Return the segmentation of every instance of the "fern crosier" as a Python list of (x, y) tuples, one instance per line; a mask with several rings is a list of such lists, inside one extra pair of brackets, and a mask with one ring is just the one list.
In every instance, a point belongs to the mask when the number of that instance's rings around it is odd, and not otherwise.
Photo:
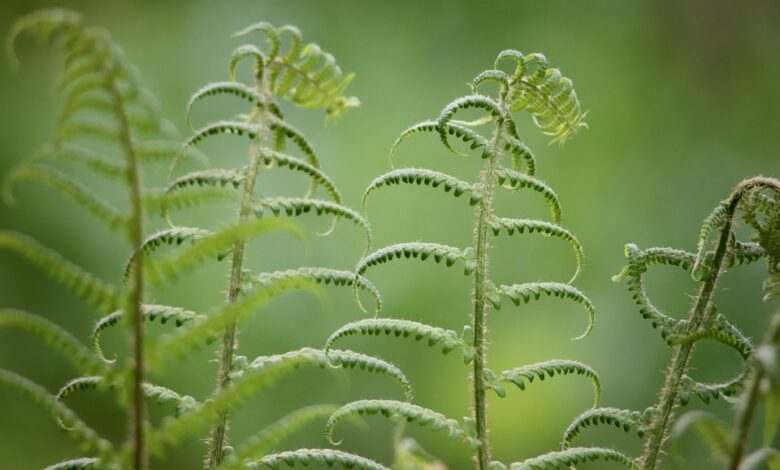
[[(246, 358), (237, 357), (237, 323), (280, 292), (300, 289), (318, 292), (321, 285), (354, 286), (371, 294), (381, 309), (381, 298), (377, 289), (364, 278), (351, 272), (319, 267), (306, 267), (274, 272), (253, 273), (244, 265), (248, 241), (273, 230), (283, 230), (303, 239), (303, 229), (285, 218), (313, 214), (357, 225), (370, 240), (370, 229), (361, 215), (343, 204), (340, 192), (331, 178), (321, 170), (318, 156), (308, 139), (284, 118), (280, 103), (286, 101), (297, 107), (324, 109), (329, 120), (358, 104), (356, 99), (343, 94), (353, 75), (344, 75), (332, 56), (312, 43), (304, 45), (300, 32), (293, 26), (276, 27), (262, 21), (239, 31), (236, 37), (261, 32), (269, 44), (264, 50), (252, 44), (240, 45), (231, 55), (228, 68), (229, 80), (208, 84), (193, 94), (187, 108), (188, 122), (197, 104), (207, 98), (234, 95), (249, 105), (246, 115), (210, 123), (194, 131), (184, 145), (185, 150), (196, 148), (213, 136), (231, 134), (249, 138), (248, 162), (240, 169), (212, 168), (175, 176), (178, 161), (171, 166), (171, 177), (161, 209), (170, 226), (148, 237), (135, 256), (149, 256), (165, 245), (189, 244), (168, 255), (150, 259), (148, 273), (151, 279), (161, 282), (177, 277), (212, 258), (230, 260), (226, 304), (207, 316), (170, 311), (168, 315), (186, 324), (167, 340), (158, 342), (150, 352), (152, 364), (161, 364), (166, 357), (184, 355), (192, 348), (221, 331), (217, 385), (212, 397), (196, 410), (170, 421), (154, 433), (160, 445), (173, 444), (204, 426), (211, 426), (208, 453), (204, 461), (207, 468), (233, 468), (287, 460), (286, 454), (269, 454), (281, 438), (323, 413), (305, 414), (308, 418), (292, 418), (260, 432), (232, 454), (227, 435), (230, 412), (239, 402), (257, 394), (279, 374), (305, 363), (327, 365), (324, 354), (315, 350), (302, 350), (246, 365)], [(168, 203), (176, 195), (199, 192), (205, 188), (237, 192), (237, 221), (219, 229), (174, 225)], [(310, 184), (304, 197), (269, 197), (260, 195), (256, 184), (259, 174), (273, 168), (292, 171), (306, 177)], [(386, 374), (400, 382), (407, 396), (410, 392), (406, 378), (391, 364), (363, 355), (343, 350), (337, 354), (340, 365)], [(288, 454), (304, 462), (352, 461), (349, 454), (328, 450), (305, 449)], [(236, 80), (236, 69), (247, 60), (252, 66), (252, 82), (246, 85)], [(320, 189), (323, 195), (320, 200), (315, 196)]]
[[(146, 192), (141, 183), (141, 164), (176, 156), (175, 128), (160, 117), (156, 101), (142, 85), (137, 69), (128, 62), (122, 50), (103, 29), (86, 25), (78, 14), (67, 10), (43, 9), (21, 18), (12, 25), (7, 44), (12, 61), (16, 66), (15, 43), (21, 36), (29, 36), (43, 44), (59, 46), (64, 55), (61, 73), (55, 84), (61, 103), (55, 134), (51, 141), (4, 179), (4, 197), (12, 203), (14, 189), (18, 184), (29, 182), (41, 183), (71, 199), (110, 228), (122, 232), (132, 250), (141, 245), (144, 228), (144, 200)], [(128, 267), (128, 283), (120, 288), (101, 280), (29, 237), (12, 231), (1, 231), (0, 247), (15, 252), (28, 259), (102, 313), (117, 309), (124, 310), (131, 344), (131, 358), (121, 365), (108, 366), (91, 352), (87, 353), (65, 332), (39, 318), (19, 312), (3, 314), (2, 326), (22, 328), (38, 336), (65, 356), (78, 354), (77, 370), (84, 374), (100, 373), (110, 377), (122, 402), (128, 396), (129, 446), (121, 452), (99, 437), (58, 400), (39, 387), (10, 373), (4, 373), (4, 382), (12, 385), (59, 415), (59, 420), (94, 457), (55, 464), (54, 468), (76, 468), (80, 466), (125, 467), (129, 460), (137, 470), (148, 467), (145, 437), (145, 392), (142, 319), (144, 276), (141, 260), (137, 259)], [(125, 189), (129, 210), (119, 210), (56, 165), (64, 162), (79, 165), (86, 170), (116, 181)], [(121, 158), (91, 148), (106, 149), (108, 143)]]
[[(332, 416), (328, 426), (329, 435), (338, 423), (348, 416), (379, 413), (446, 430), (449, 436), (460, 439), (473, 448), (478, 469), (503, 468), (501, 462), (492, 462), (486, 412), (486, 393), (491, 389), (501, 396), (506, 396), (505, 383), (515, 384), (521, 390), (536, 378), (569, 374), (583, 375), (594, 382), (597, 403), (601, 389), (598, 377), (590, 367), (575, 361), (557, 360), (524, 366), (497, 374), (486, 367), (486, 317), (490, 308), (499, 309), (505, 296), (516, 304), (527, 303), (544, 295), (574, 300), (584, 306), (589, 316), (586, 334), (592, 326), (594, 310), (590, 300), (570, 283), (576, 278), (583, 260), (582, 248), (576, 237), (560, 225), (561, 208), (557, 195), (548, 185), (535, 176), (535, 156), (519, 138), (512, 111), (528, 111), (541, 131), (561, 142), (567, 140), (584, 124), (582, 111), (571, 81), (563, 77), (557, 69), (549, 68), (542, 54), (525, 55), (515, 51), (504, 51), (497, 56), (494, 69), (479, 74), (471, 83), (472, 94), (456, 99), (444, 108), (437, 119), (422, 122), (405, 130), (391, 148), (391, 159), (400, 143), (413, 134), (431, 132), (438, 136), (445, 148), (462, 155), (451, 142), (458, 139), (480, 153), (484, 162), (478, 181), (473, 183), (436, 171), (422, 168), (396, 169), (373, 180), (364, 193), (364, 209), (369, 195), (383, 187), (406, 184), (415, 184), (443, 190), (455, 197), (467, 194), (468, 203), (474, 207), (474, 231), (472, 247), (461, 248), (429, 242), (408, 242), (387, 246), (365, 256), (356, 267), (356, 274), (363, 275), (371, 268), (394, 259), (409, 258), (451, 266), (458, 265), (474, 282), (472, 319), (462, 335), (445, 329), (400, 319), (379, 318), (351, 323), (336, 331), (327, 342), (326, 350), (342, 338), (356, 334), (410, 337), (427, 342), (429, 346), (441, 346), (444, 353), (459, 349), (463, 354), (464, 362), (472, 367), (473, 415), (462, 422), (448, 418), (433, 410), (410, 404), (383, 400), (366, 400), (345, 405)], [(510, 236), (536, 233), (565, 240), (574, 248), (577, 269), (569, 282), (543, 282), (508, 285), (497, 285), (491, 282), (488, 270), (490, 239), (503, 233)], [(551, 211), (551, 221), (499, 217), (494, 213), (493, 200), (497, 188), (509, 190), (531, 189), (543, 196)], [(540, 463), (513, 464), (511, 468), (566, 465), (589, 459), (617, 460), (611, 452), (572, 450), (542, 456)], [(470, 122), (455, 120), (457, 112), (474, 108), (485, 113), (484, 117)], [(488, 81), (497, 82), (499, 89), (497, 96), (491, 97), (479, 93), (479, 88)], [(497, 69), (508, 60), (515, 66), (511, 75)], [(492, 136), (488, 138), (479, 133), (484, 126), (492, 126)]]
[[(571, 425), (564, 440), (564, 446), (568, 446), (584, 425), (602, 423), (615, 423), (627, 430), (634, 428), (645, 441), (643, 455), (636, 460), (644, 470), (658, 469), (660, 454), (674, 422), (674, 411), (678, 406), (687, 404), (695, 396), (705, 403), (718, 398), (733, 400), (743, 388), (749, 368), (746, 366), (736, 377), (721, 383), (700, 383), (688, 375), (688, 365), (696, 344), (704, 340), (719, 342), (735, 350), (747, 364), (752, 362), (755, 351), (752, 342), (717, 309), (713, 301), (718, 282), (725, 272), (737, 265), (752, 263), (764, 259), (768, 262), (770, 281), (777, 272), (778, 234), (777, 218), (780, 196), (780, 181), (772, 178), (754, 177), (743, 181), (736, 186), (727, 199), (720, 203), (704, 221), (700, 230), (696, 254), (670, 248), (651, 248), (643, 250), (632, 244), (626, 246), (627, 266), (612, 279), (619, 281), (625, 280), (643, 318), (650, 320), (668, 346), (674, 350), (657, 403), (642, 413), (608, 408), (592, 411), (601, 418), (596, 420), (584, 414)], [(653, 265), (675, 266), (688, 271), (699, 286), (686, 320), (677, 320), (661, 311), (650, 299), (645, 289), (644, 274)], [(738, 214), (755, 230), (754, 242), (742, 242), (737, 239), (734, 228)], [(688, 418), (684, 421), (694, 423), (713, 439), (724, 442), (728, 440), (718, 438), (727, 434), (714, 429), (710, 422), (704, 423), (698, 419)], [(772, 282), (766, 282), (767, 299), (772, 296)], [(714, 243), (709, 240), (713, 232), (717, 234)]]

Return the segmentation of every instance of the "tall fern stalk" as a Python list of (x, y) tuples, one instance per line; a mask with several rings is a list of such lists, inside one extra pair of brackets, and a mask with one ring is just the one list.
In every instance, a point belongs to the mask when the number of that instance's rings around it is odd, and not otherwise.
[[(483, 197), (479, 203), (475, 212), (474, 246), (476, 262), (474, 277), (473, 310), (474, 356), (472, 377), (473, 397), (473, 415), (478, 440), (480, 444), (477, 454), (477, 465), (479, 469), (487, 469), (491, 461), (490, 441), (488, 435), (486, 392), (487, 388), (484, 382), (487, 346), (486, 346), (488, 299), (490, 231), (489, 221), (493, 215), (493, 189), (495, 185), (496, 170), (500, 165), (502, 154), (502, 126), (496, 126), (491, 144), (495, 151), (484, 161), (478, 187), (483, 188)], [(502, 114), (506, 113), (502, 96), (497, 102)]]
[[(257, 135), (254, 142), (249, 149), (249, 164), (245, 179), (243, 181), (238, 216), (238, 223), (245, 222), (254, 216), (252, 208), (253, 197), (262, 159), (262, 149), (266, 144), (266, 136), (268, 131), (265, 119), (267, 108), (256, 108), (253, 112), (253, 118), (247, 119), (257, 127)], [(216, 393), (226, 388), (229, 384), (237, 345), (236, 330), (236, 322), (230, 322), (226, 327), (222, 340), (218, 358), (219, 362), (218, 380)], [(230, 266), (230, 271), (228, 283), (227, 302), (232, 303), (237, 301), (241, 293), (242, 278), (246, 241), (240, 240), (233, 245)], [(226, 443), (226, 435), (228, 427), (229, 411), (220, 412), (219, 420), (212, 429), (211, 436), (211, 446), (208, 457), (208, 468), (214, 467), (221, 463)], [(272, 97), (267, 89), (267, 74), (260, 79), (255, 81), (255, 90), (265, 99), (266, 103), (271, 103)]]

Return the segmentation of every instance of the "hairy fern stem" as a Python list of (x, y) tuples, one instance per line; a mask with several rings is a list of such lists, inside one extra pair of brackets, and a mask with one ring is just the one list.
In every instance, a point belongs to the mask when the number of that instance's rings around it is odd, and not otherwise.
[[(148, 469), (148, 456), (145, 439), (145, 394), (143, 388), (145, 377), (143, 319), (141, 309), (144, 285), (143, 278), (143, 257), (135, 255), (132, 259), (132, 277), (130, 281), (125, 306), (132, 335), (132, 351), (131, 368), (132, 380), (131, 407), (129, 419), (133, 453), (133, 469), (138, 470)], [(106, 70), (105, 74), (112, 105), (117, 121), (119, 141), (125, 158), (125, 177), (128, 184), (130, 203), (130, 219), (128, 227), (128, 239), (134, 250), (143, 244), (143, 215), (140, 174), (130, 133), (130, 126), (112, 70)]]
[[(713, 258), (711, 264), (706, 267), (706, 277), (695, 298), (688, 320), (688, 333), (694, 333), (704, 326), (713, 311), (710, 307), (711, 300), (725, 263), (732, 234), (733, 219), (740, 201), (745, 192), (755, 186), (767, 183), (765, 178), (758, 177), (745, 180), (736, 186), (726, 201), (724, 219), (719, 231)], [(643, 470), (654, 470), (658, 467), (659, 456), (669, 429), (682, 385), (695, 344), (691, 341), (676, 347), (665, 380), (659, 401), (656, 406), (654, 416), (641, 460)]]
[[(255, 185), (262, 161), (262, 150), (266, 129), (265, 116), (266, 110), (257, 108), (254, 115), (249, 120), (254, 120), (258, 127), (257, 136), (253, 145), (250, 145), (249, 154), (250, 163), (244, 180), (242, 184), (242, 194), (238, 214), (238, 223), (247, 222), (252, 216), (252, 202), (255, 189)], [(219, 393), (229, 385), (237, 343), (236, 322), (230, 322), (226, 327), (223, 335), (218, 358), (219, 362), (218, 380), (215, 393)], [(221, 411), (217, 422), (212, 429), (210, 447), (207, 459), (207, 468), (214, 468), (222, 462), (225, 447), (227, 443), (227, 432), (229, 425), (229, 411)], [(241, 291), (244, 256), (246, 242), (242, 240), (235, 243), (232, 250), (227, 296), (227, 302), (232, 303), (238, 300)], [(264, 80), (257, 83), (256, 87), (270, 100), (269, 94), (265, 91)]]
[[(487, 332), (486, 313), (488, 307), (487, 290), (489, 277), (488, 272), (489, 267), (490, 229), (489, 221), (493, 213), (492, 205), (496, 171), (500, 164), (502, 143), (502, 123), (498, 122), (495, 130), (492, 143), (494, 150), (485, 161), (480, 177), (480, 187), (484, 193), (475, 213), (474, 247), (476, 260), (474, 278), (473, 309), (473, 327), (475, 354), (473, 364), (472, 380), (473, 386), (473, 412), (478, 440), (480, 444), (477, 454), (477, 469), (486, 470), (491, 462), (491, 454), (488, 433), (486, 401), (486, 389), (484, 378), (487, 346), (485, 337)], [(503, 107), (503, 101), (499, 99), (498, 104)]]

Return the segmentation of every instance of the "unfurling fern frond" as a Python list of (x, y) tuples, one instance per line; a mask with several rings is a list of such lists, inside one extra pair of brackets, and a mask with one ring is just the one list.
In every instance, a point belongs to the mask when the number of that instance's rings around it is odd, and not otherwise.
[[(632, 470), (638, 470), (640, 467), (629, 457), (615, 450), (604, 448), (592, 447), (594, 448), (571, 448), (560, 451), (555, 451), (536, 457), (525, 460), (521, 462), (513, 463), (509, 466), (509, 470), (552, 470), (569, 467), (580, 464), (599, 461), (608, 462), (614, 462)], [(506, 466), (501, 465), (494, 468), (501, 469), (506, 468)]]
[(679, 417), (671, 431), (670, 435), (672, 439), (678, 438), (692, 428), (707, 446), (708, 450), (714, 457), (723, 458), (731, 454), (734, 445), (732, 437), (729, 430), (723, 422), (713, 415), (709, 413), (700, 411), (691, 411)]
[[(700, 230), (696, 254), (670, 248), (653, 248), (642, 250), (631, 244), (626, 246), (627, 265), (613, 280), (627, 280), (629, 290), (638, 306), (642, 317), (651, 320), (652, 326), (659, 329), (662, 337), (675, 351), (658, 401), (651, 410), (652, 419), (645, 428), (646, 436), (643, 455), (640, 459), (644, 470), (653, 470), (657, 468), (663, 445), (670, 431), (678, 434), (680, 429), (694, 426), (709, 437), (722, 454), (731, 456), (731, 437), (723, 426), (713, 424), (712, 419), (699, 412), (682, 416), (675, 425), (673, 413), (678, 404), (687, 404), (692, 396), (698, 397), (705, 403), (718, 398), (732, 400), (744, 386), (747, 369), (724, 383), (707, 384), (696, 381), (688, 375), (688, 365), (696, 343), (707, 339), (720, 342), (736, 350), (749, 365), (755, 350), (749, 339), (722, 315), (718, 313), (712, 299), (717, 290), (718, 281), (725, 271), (738, 265), (750, 263), (770, 256), (771, 247), (738, 241), (734, 232), (734, 219), (740, 212), (751, 227), (761, 229), (754, 218), (756, 195), (766, 191), (780, 195), (780, 181), (771, 178), (755, 177), (743, 181), (734, 188), (728, 198), (720, 203), (705, 219)], [(663, 312), (652, 303), (644, 285), (644, 275), (652, 265), (676, 266), (690, 272), (692, 278), (700, 284), (693, 301), (687, 319), (678, 321)], [(712, 231), (717, 234), (713, 243), (710, 239)]]
[(590, 367), (578, 361), (566, 360), (549, 360), (512, 369), (501, 372), (500, 377), (500, 381), (513, 383), (521, 390), (525, 390), (526, 382), (531, 384), (536, 377), (541, 381), (548, 377), (554, 377), (556, 374), (563, 375), (575, 374), (584, 376), (590, 379), (593, 385), (594, 391), (594, 407), (598, 406), (601, 398), (601, 382), (597, 373)]
[(246, 467), (252, 470), (260, 470), (269, 468), (273, 470), (278, 470), (284, 466), (293, 467), (299, 464), (306, 466), (313, 464), (325, 467), (332, 467), (337, 463), (348, 469), (365, 470), (390, 470), (390, 469), (372, 460), (352, 454), (337, 450), (327, 449), (300, 449), (292, 451), (287, 451), (268, 455), (259, 460), (245, 463)]
[(63, 461), (46, 467), (44, 470), (97, 470), (108, 469), (115, 470), (121, 468), (115, 465), (107, 464), (96, 458), (91, 458), (83, 457), (85, 458), (80, 458)]
[(468, 363), (473, 359), (474, 353), (473, 346), (469, 343), (470, 339), (459, 336), (456, 332), (408, 320), (387, 318), (374, 318), (361, 320), (344, 325), (333, 333), (326, 341), (325, 351), (329, 352), (335, 342), (343, 338), (359, 334), (364, 335), (383, 335), (399, 337), (411, 337), (416, 341), (424, 340), (430, 347), (441, 346), (442, 353), (446, 354), (457, 348), (461, 349), (466, 363)]
[[(225, 229), (193, 233), (163, 233), (155, 241), (167, 243), (197, 238), (192, 245), (151, 264), (150, 274), (153, 279), (163, 281), (176, 277), (210, 258), (230, 256), (227, 304), (214, 313), (163, 339), (152, 353), (152, 363), (159, 363), (164, 356), (180, 354), (200, 344), (205, 337), (222, 332), (217, 385), (214, 395), (197, 413), (184, 415), (173, 434), (185, 431), (188, 422), (212, 425), (206, 468), (219, 467), (226, 455), (228, 413), (235, 402), (226, 397), (257, 393), (261, 387), (245, 387), (248, 370), (237, 370), (237, 322), (283, 290), (302, 288), (313, 291), (319, 285), (343, 285), (368, 291), (381, 309), (381, 298), (376, 287), (358, 274), (324, 268), (300, 268), (253, 275), (245, 266), (245, 250), (249, 239), (271, 229), (286, 229), (302, 239), (302, 231), (295, 225), (283, 225), (282, 216), (296, 217), (308, 213), (334, 218), (331, 230), (341, 218), (362, 228), (369, 246), (372, 233), (363, 216), (343, 204), (341, 194), (332, 179), (320, 169), (320, 161), (310, 141), (285, 118), (280, 102), (287, 101), (298, 107), (324, 109), (329, 120), (356, 104), (357, 100), (342, 93), (353, 77), (343, 75), (334, 58), (312, 43), (304, 45), (300, 32), (292, 26), (276, 27), (262, 21), (237, 33), (239, 37), (255, 31), (263, 32), (269, 44), (266, 50), (251, 44), (240, 45), (231, 55), (228, 67), (229, 81), (208, 84), (193, 94), (187, 107), (187, 117), (189, 121), (195, 104), (209, 97), (236, 96), (248, 106), (247, 113), (209, 123), (194, 131), (184, 144), (184, 149), (193, 149), (212, 136), (232, 134), (248, 138), (248, 163), (239, 170), (213, 168), (174, 177), (177, 161), (171, 166), (171, 184), (159, 203), (164, 216), (174, 228), (165, 199), (187, 195), (194, 188), (212, 188), (233, 187), (237, 192), (238, 216), (235, 224)], [(276, 168), (284, 168), (305, 175), (310, 183), (305, 197), (259, 195), (258, 175)], [(411, 393), (405, 378), (395, 366), (351, 353), (342, 353), (341, 366), (380, 371), (392, 375)], [(302, 363), (317, 360), (323, 366), (328, 364), (323, 353), (302, 350), (291, 353)], [(252, 64), (252, 83), (236, 82), (236, 70), (245, 60)], [(283, 38), (290, 38), (290, 47), (282, 52)], [(315, 194), (320, 187), (327, 195), (321, 199)], [(248, 465), (245, 456), (235, 462)], [(288, 143), (296, 155), (285, 149)], [(267, 444), (259, 441), (255, 447)]]
[(568, 448), (573, 440), (581, 433), (584, 428), (603, 424), (612, 425), (626, 432), (633, 430), (637, 433), (637, 436), (641, 439), (647, 430), (649, 419), (648, 413), (643, 413), (638, 411), (613, 408), (595, 408), (585, 411), (574, 420), (569, 426), (564, 433), (563, 440), (563, 449)]
[[(430, 346), (440, 346), (445, 353), (453, 349), (461, 349), (466, 363), (471, 364), (473, 403), (472, 416), (465, 421), (469, 428), (466, 440), (473, 446), (478, 470), (493, 468), (487, 431), (486, 390), (491, 389), (502, 396), (506, 393), (502, 382), (512, 382), (521, 388), (536, 377), (541, 379), (556, 374), (580, 374), (593, 380), (597, 404), (601, 393), (599, 377), (589, 366), (573, 361), (549, 361), (505, 371), (499, 377), (486, 366), (486, 316), (491, 308), (501, 308), (502, 297), (508, 297), (517, 305), (539, 298), (543, 295), (573, 300), (584, 306), (590, 319), (584, 337), (593, 326), (595, 311), (593, 304), (583, 293), (570, 285), (579, 274), (584, 258), (582, 246), (574, 234), (561, 225), (561, 207), (558, 197), (549, 185), (535, 177), (536, 163), (534, 154), (520, 139), (512, 111), (528, 110), (540, 130), (561, 142), (572, 136), (585, 123), (569, 79), (563, 79), (556, 70), (546, 77), (547, 62), (538, 62), (541, 54), (526, 56), (515, 51), (505, 51), (497, 58), (513, 57), (519, 67), (512, 76), (500, 70), (489, 70), (479, 75), (471, 85), (472, 94), (457, 98), (443, 108), (437, 119), (423, 121), (404, 130), (390, 148), (390, 164), (402, 141), (415, 134), (435, 133), (446, 150), (465, 157), (464, 148), (475, 151), (483, 161), (478, 181), (472, 182), (425, 168), (397, 169), (375, 178), (364, 192), (364, 210), (368, 195), (381, 188), (404, 184), (414, 184), (440, 188), (456, 197), (468, 193), (470, 205), (474, 207), (473, 244), (463, 249), (427, 241), (392, 244), (366, 255), (355, 267), (356, 274), (365, 275), (369, 269), (395, 259), (406, 258), (432, 261), (450, 266), (462, 262), (465, 275), (473, 277), (472, 323), (461, 336), (452, 331), (408, 320), (379, 318), (350, 323), (333, 333), (326, 343), (326, 351), (336, 341), (353, 334), (408, 336), (427, 341)], [(497, 286), (491, 282), (489, 274), (491, 236), (495, 237), (502, 232), (512, 235), (529, 232), (562, 239), (571, 245), (575, 252), (577, 268), (569, 283), (543, 282)], [(550, 209), (551, 221), (501, 217), (494, 212), (494, 195), (500, 185), (509, 190), (529, 189), (542, 195)], [(390, 403), (367, 401), (349, 405), (342, 415), (368, 412), (395, 413)], [(479, 95), (480, 86), (488, 81), (498, 83), (499, 90), (496, 96)], [(470, 110), (482, 113), (475, 121), (456, 120), (459, 113)], [(541, 77), (534, 71), (526, 73), (525, 65), (537, 61)], [(476, 129), (487, 125), (493, 126), (491, 138)], [(417, 410), (404, 406), (399, 413), (406, 412), (417, 420)], [(503, 165), (505, 159), (512, 160), (510, 165)]]
[(336, 444), (333, 440), (333, 433), (337, 425), (347, 419), (355, 416), (359, 416), (380, 414), (388, 418), (396, 418), (423, 426), (429, 425), (433, 431), (444, 430), (450, 439), (463, 441), (473, 448), (479, 447), (479, 441), (473, 438), (457, 420), (449, 418), (438, 412), (409, 403), (390, 400), (359, 400), (345, 405), (331, 415), (326, 426), (326, 436), (331, 443)]

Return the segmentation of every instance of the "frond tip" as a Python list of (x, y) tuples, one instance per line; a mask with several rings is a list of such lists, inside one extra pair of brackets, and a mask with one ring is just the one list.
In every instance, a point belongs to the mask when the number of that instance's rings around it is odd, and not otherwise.
[(299, 464), (306, 466), (310, 464), (316, 464), (322, 466), (331, 467), (337, 463), (348, 469), (367, 470), (390, 470), (390, 469), (372, 460), (352, 454), (337, 450), (327, 449), (299, 449), (292, 451), (287, 451), (269, 455), (257, 461), (250, 461), (246, 462), (246, 468), (253, 470), (258, 470), (267, 469), (278, 470), (284, 465), (291, 467), (297, 466)]

